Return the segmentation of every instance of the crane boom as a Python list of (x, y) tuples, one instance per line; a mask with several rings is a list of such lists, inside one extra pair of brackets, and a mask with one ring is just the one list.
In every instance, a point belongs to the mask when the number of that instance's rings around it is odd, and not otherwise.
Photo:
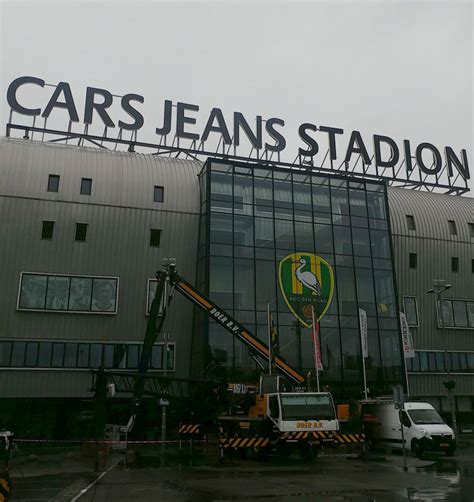
[[(246, 345), (253, 353), (258, 355), (268, 361), (269, 355), (269, 348), (264, 342), (258, 339), (226, 312), (196, 289), (189, 283), (176, 273), (175, 268), (171, 265), (169, 279), (170, 283), (178, 292), (198, 306), (207, 313), (210, 318), (214, 320), (234, 336)], [(274, 356), (275, 362), (275, 366), (284, 374), (294, 382), (301, 385), (306, 379), (294, 369), (280, 356)]]

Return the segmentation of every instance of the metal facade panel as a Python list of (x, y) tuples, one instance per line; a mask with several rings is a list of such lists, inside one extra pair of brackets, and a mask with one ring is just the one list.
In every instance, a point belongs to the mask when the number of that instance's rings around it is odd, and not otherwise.
[[(0, 232), (5, 238), (0, 249), (0, 262), (2, 266), (2, 297), (0, 303), (0, 338), (15, 339), (35, 338), (86, 341), (143, 341), (147, 319), (145, 314), (147, 281), (161, 267), (163, 258), (170, 257), (176, 258), (180, 273), (193, 283), (195, 279), (199, 217), (199, 190), (197, 174), (202, 167), (200, 163), (149, 156), (9, 139), (0, 139)], [(16, 308), (20, 271), (112, 276), (119, 277), (118, 313), (114, 315), (32, 312), (20, 312)], [(189, 373), (193, 306), (184, 299), (175, 298), (164, 328), (172, 333), (170, 340), (176, 342), (176, 376), (186, 377)], [(41, 240), (42, 220), (55, 221), (53, 240)], [(74, 242), (76, 222), (89, 224), (86, 242)], [(59, 194), (46, 191), (49, 173), (61, 175)], [(93, 178), (92, 196), (80, 195), (81, 177)], [(150, 247), (150, 228), (162, 229), (160, 247)], [(153, 203), (153, 185), (164, 185), (164, 203)], [(43, 380), (48, 371), (41, 370)]]

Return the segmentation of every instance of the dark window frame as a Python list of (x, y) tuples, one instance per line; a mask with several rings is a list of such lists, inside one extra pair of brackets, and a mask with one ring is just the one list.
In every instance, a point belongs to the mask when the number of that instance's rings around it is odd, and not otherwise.
[(161, 241), (162, 229), (151, 228), (150, 231), (150, 239), (149, 244), (150, 242), (150, 247), (160, 247)]
[(407, 229), (410, 231), (416, 231), (416, 224), (415, 219), (413, 215), (405, 215), (406, 217)]
[(412, 269), (417, 269), (417, 253), (414, 253), (410, 252), (409, 255), (409, 268)]
[(164, 201), (164, 186), (156, 185), (154, 187), (153, 197), (153, 201), (159, 203), (163, 203)]
[(48, 177), (47, 191), (50, 192), (55, 193), (59, 193), (60, 175), (50, 174), (49, 174)]
[(88, 223), (84, 223), (76, 222), (75, 227), (75, 242), (87, 242), (87, 234), (89, 225)]
[(85, 178), (84, 176), (81, 180), (80, 194), (82, 195), (91, 196), (92, 188), (92, 182), (93, 182), (92, 178)]
[(414, 300), (416, 315), (416, 324), (410, 324), (408, 321), (408, 316), (407, 319), (408, 325), (411, 327), (419, 327), (419, 314), (417, 302), (417, 297), (413, 295), (404, 295), (402, 299), (403, 301), (404, 312), (406, 316), (406, 312), (407, 312), (405, 299), (408, 298), (413, 298)]
[(458, 235), (457, 228), (455, 220), (448, 220), (448, 224), (449, 232), (451, 236)]
[(41, 239), (44, 240), (51, 240), (53, 239), (54, 231), (55, 221), (49, 220), (42, 220), (42, 226)]

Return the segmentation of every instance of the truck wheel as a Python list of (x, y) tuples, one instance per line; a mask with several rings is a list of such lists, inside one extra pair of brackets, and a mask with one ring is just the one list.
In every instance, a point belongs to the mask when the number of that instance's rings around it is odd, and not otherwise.
[(446, 451), (446, 455), (449, 456), (453, 456), (455, 452), (455, 447), (449, 447)]
[(411, 447), (413, 455), (417, 457), (417, 458), (421, 458), (423, 453), (423, 450), (421, 445), (419, 441), (415, 439), (412, 443), (412, 447)]

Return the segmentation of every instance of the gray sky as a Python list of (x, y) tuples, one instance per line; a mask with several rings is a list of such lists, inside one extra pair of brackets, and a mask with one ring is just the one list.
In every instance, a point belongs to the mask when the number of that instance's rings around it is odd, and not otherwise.
[[(145, 103), (140, 107), (146, 121), (138, 139), (154, 141), (154, 127), (161, 125), (163, 101), (167, 99), (197, 104), (201, 107), (198, 131), (203, 129), (209, 110), (216, 105), (229, 114), (238, 110), (251, 120), (258, 115), (284, 118), (289, 158), (296, 156), (297, 126), (303, 122), (345, 128), (344, 142), (354, 128), (361, 131), (369, 146), (372, 134), (386, 134), (400, 143), (407, 138), (415, 145), (426, 140), (439, 147), (452, 146), (457, 152), (466, 147), (473, 175), (473, 2), (469, 1), (314, 1), (225, 1), (159, 2), (73, 1), (47, 2), (1, 1), (1, 121), (7, 123), (6, 89), (13, 79), (22, 75), (33, 75), (52, 83), (65, 80), (71, 84), (80, 117), (85, 90), (88, 85), (107, 89), (118, 95), (132, 92), (144, 95)], [(22, 97), (25, 103), (45, 105), (51, 92), (39, 89)], [(64, 126), (63, 116), (59, 110), (52, 120)]]

